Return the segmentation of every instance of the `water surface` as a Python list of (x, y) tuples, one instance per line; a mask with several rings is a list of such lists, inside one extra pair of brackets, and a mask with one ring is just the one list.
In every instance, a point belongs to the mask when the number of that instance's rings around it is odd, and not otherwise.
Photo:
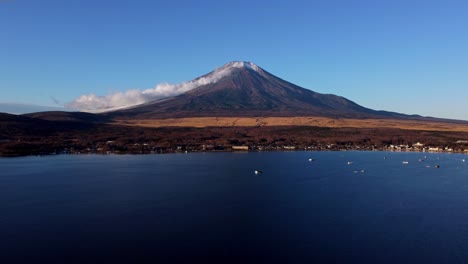
[[(468, 256), (468, 166), (463, 160), (466, 156), (457, 154), (396, 153), (381, 152), (268, 152), (264, 153), (199, 153), (193, 154), (100, 156), (96, 155), (73, 155), (0, 159), (0, 263), (135, 263), (139, 262), (166, 263), (204, 261), (224, 263), (312, 263), (466, 263)], [(255, 175), (254, 170), (262, 170), (262, 174)]]

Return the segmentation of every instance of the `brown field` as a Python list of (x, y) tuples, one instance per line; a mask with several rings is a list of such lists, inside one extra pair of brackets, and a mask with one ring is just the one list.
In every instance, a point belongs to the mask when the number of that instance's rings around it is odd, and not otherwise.
[(384, 119), (338, 119), (319, 117), (239, 117), (196, 117), (194, 118), (176, 118), (145, 120), (125, 120), (117, 121), (116, 124), (121, 125), (147, 127), (157, 128), (164, 127), (194, 127), (198, 128), (209, 127), (247, 127), (270, 126), (308, 126), (334, 128), (393, 128), (409, 130), (430, 131), (441, 131), (464, 132), (468, 132), (468, 124), (448, 123), (430, 121), (408, 120)]
[(46, 121), (38, 119), (32, 120), (14, 117), (0, 122), (0, 156), (38, 155), (56, 153), (157, 153), (181, 151), (230, 150), (234, 145), (259, 146), (266, 150), (277, 150), (289, 145), (299, 149), (331, 150), (386, 150), (391, 145), (413, 145), (416, 141), (430, 147), (450, 148), (455, 151), (468, 153), (468, 124), (443, 122), (406, 120), (374, 119), (335, 119), (314, 117), (240, 118), (218, 118), (214, 117), (123, 121), (112, 124), (70, 121)]

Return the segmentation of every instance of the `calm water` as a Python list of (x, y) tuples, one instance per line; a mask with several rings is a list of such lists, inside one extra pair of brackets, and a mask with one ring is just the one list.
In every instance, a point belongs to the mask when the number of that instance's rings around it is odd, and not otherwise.
[[(207, 153), (133, 156), (61, 156), (0, 159), (0, 263), (139, 263), (143, 262), (164, 263), (205, 261), (223, 263), (335, 263), (468, 263), (468, 156), (452, 154), (364, 152), (272, 152), (268, 153)], [(262, 170), (263, 174), (255, 175), (253, 170)], [(433, 167), (440, 163), (439, 170)], [(317, 159), (309, 163), (308, 158)]]

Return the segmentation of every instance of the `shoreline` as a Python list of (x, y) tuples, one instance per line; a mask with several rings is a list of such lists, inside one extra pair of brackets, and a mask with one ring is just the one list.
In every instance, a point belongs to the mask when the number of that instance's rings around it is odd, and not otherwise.
[(181, 154), (206, 153), (248, 153), (271, 152), (354, 152), (373, 152), (406, 153), (415, 153), (438, 154), (457, 154), (468, 155), (468, 151), (434, 151), (412, 150), (377, 149), (266, 149), (258, 150), (260, 149), (240, 151), (240, 150), (225, 149), (223, 150), (206, 150), (184, 151), (178, 151), (168, 150), (156, 152), (155, 151), (135, 153), (137, 152), (68, 152), (48, 153), (26, 154), (22, 155), (20, 154), (4, 155), (0, 152), (0, 158), (8, 159), (9, 158), (32, 157), (38, 157), (62, 156), (75, 155), (79, 156), (84, 155), (111, 156), (113, 155), (118, 156), (131, 155), (131, 156), (148, 155)]

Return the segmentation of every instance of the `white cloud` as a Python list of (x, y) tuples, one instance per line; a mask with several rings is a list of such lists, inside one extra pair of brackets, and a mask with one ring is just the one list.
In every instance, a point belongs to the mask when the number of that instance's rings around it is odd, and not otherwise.
[(191, 81), (178, 84), (171, 84), (165, 83), (159, 84), (154, 88), (143, 90), (137, 89), (133, 89), (122, 92), (115, 92), (102, 96), (92, 94), (82, 95), (69, 103), (65, 104), (65, 107), (77, 110), (91, 112), (101, 112), (134, 106), (159, 99), (178, 95), (198, 87), (204, 85), (216, 82), (231, 72), (234, 67), (237, 68), (244, 66), (243, 63), (236, 62), (234, 63), (229, 63), (209, 74)]

